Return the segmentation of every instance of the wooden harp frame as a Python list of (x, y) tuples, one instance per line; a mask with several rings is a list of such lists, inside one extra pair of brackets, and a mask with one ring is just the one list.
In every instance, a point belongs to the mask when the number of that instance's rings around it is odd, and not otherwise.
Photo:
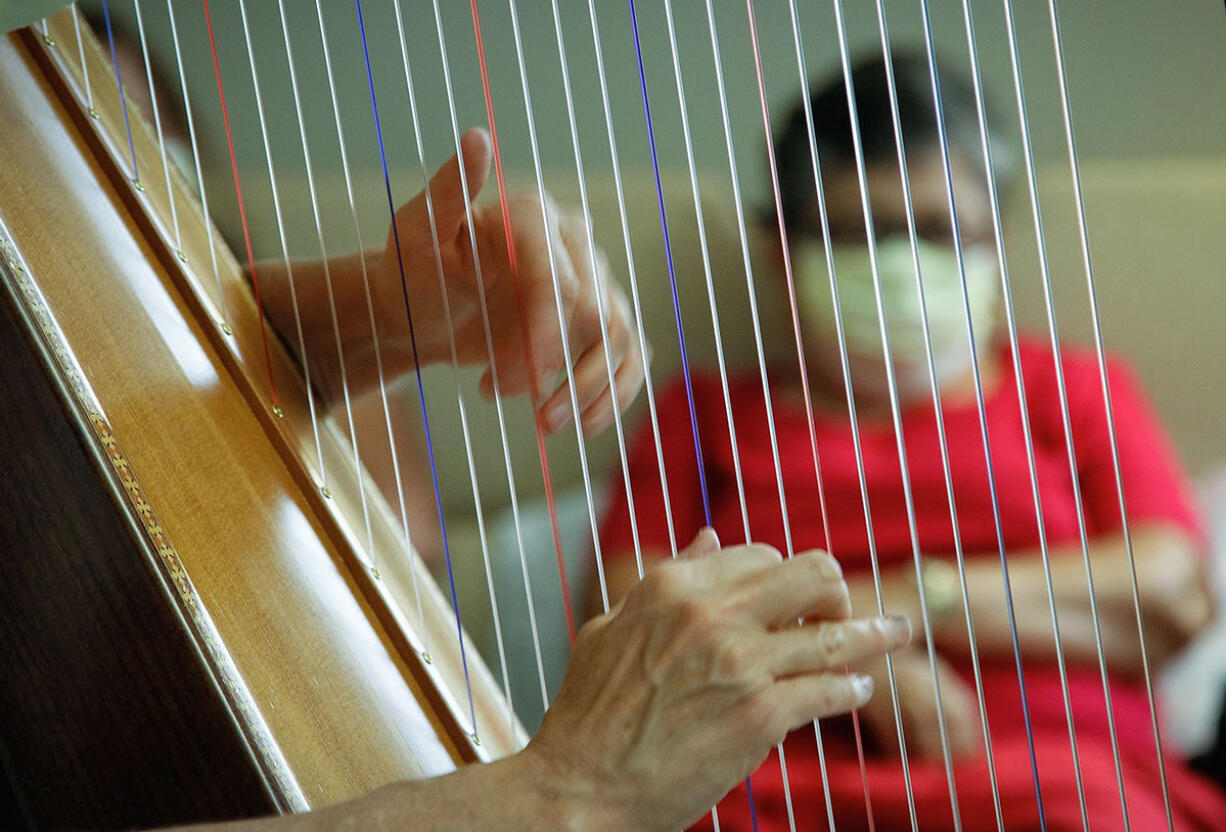
[[(30, 28), (6, 35), (0, 47), (0, 336), (7, 362), (0, 372), (0, 432), (25, 448), (0, 487), (0, 508), (11, 513), (0, 536), (16, 580), (0, 580), (0, 659), (6, 661), (0, 728), (28, 815), (40, 825), (104, 826), (150, 825), (307, 809), (339, 801), (394, 780), (432, 775), (516, 751), (527, 739), (475, 648), (465, 644), (472, 698), (470, 710), (452, 613), (373, 484), (347, 464), (346, 437), (322, 429), (321, 448), (331, 477), (323, 490), (306, 461), (315, 454), (306, 387), (288, 350), (273, 342), (270, 362), (278, 384), (275, 406), (263, 360), (260, 317), (240, 267), (222, 244), (217, 249), (222, 299), (203, 277), (210, 259), (207, 220), (184, 179), (171, 170), (183, 248), (172, 237), (157, 145), (150, 126), (132, 115), (132, 151), (147, 179), (133, 181), (121, 101), (104, 51), (87, 35), (81, 51), (94, 84), (88, 100), (77, 61), (74, 11), (48, 19), (45, 31)], [(423, 616), (410, 624), (395, 602), (420, 592)], [(370, 515), (369, 541), (352, 526), (364, 496)], [(19, 515), (40, 508), (57, 514), (46, 528)], [(93, 660), (76, 662), (56, 647), (70, 645)], [(169, 702), (166, 715), (153, 716), (152, 704)]]

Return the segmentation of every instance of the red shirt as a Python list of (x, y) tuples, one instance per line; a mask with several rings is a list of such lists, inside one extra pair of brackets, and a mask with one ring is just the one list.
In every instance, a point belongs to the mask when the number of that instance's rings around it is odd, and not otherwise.
[[(804, 407), (772, 392), (779, 456), (794, 551), (823, 547), (836, 556), (849, 576), (870, 570), (865, 514), (850, 425), (846, 414), (815, 414), (821, 490), (815, 473), (814, 454)], [(1170, 444), (1128, 369), (1111, 359), (1108, 369), (1120, 464), (1130, 522), (1166, 521), (1200, 534), (1186, 482)], [(1044, 527), (1050, 546), (1080, 542), (1053, 352), (1047, 344), (1024, 339), (1019, 350)], [(1063, 346), (1062, 358), (1073, 441), (1087, 529), (1092, 537), (1119, 532), (1119, 501), (1095, 354)], [(1039, 535), (1013, 361), (1006, 349), (1000, 376), (984, 402), (1005, 552), (1035, 549)], [(785, 550), (780, 498), (760, 376), (752, 371), (728, 379), (751, 539)], [(966, 556), (1000, 556), (978, 409), (973, 400), (943, 409), (960, 536)], [(953, 557), (953, 533), (934, 409), (930, 399), (903, 412), (902, 422), (920, 549), (926, 556)], [(722, 387), (716, 373), (692, 373), (694, 404), (712, 524), (725, 544), (746, 540)], [(882, 570), (911, 564), (912, 552), (895, 431), (889, 420), (861, 427), (862, 456), (877, 553)], [(685, 384), (678, 377), (659, 394), (658, 414), (670, 506), (679, 544), (683, 545), (707, 522)], [(1024, 734), (1016, 667), (1012, 660), (983, 658), (982, 674), (998, 767), (1020, 766), (1018, 811), (1035, 803), (1027, 753), (1001, 758), (1000, 750)], [(638, 533), (644, 550), (669, 551), (656, 446), (649, 426), (643, 426), (628, 451)], [(1067, 726), (1056, 666), (1031, 660), (1024, 668), (1035, 736), (1049, 735), (1067, 751)], [(1112, 693), (1120, 742), (1127, 756), (1154, 758), (1148, 703), (1142, 685), (1112, 678)], [(1096, 666), (1067, 669), (1079, 742), (1089, 746), (1108, 737), (1102, 683)], [(843, 720), (822, 722), (833, 791), (845, 774), (847, 798), (865, 819), (860, 772)], [(602, 550), (611, 558), (633, 554), (626, 495), (619, 472), (612, 485), (614, 500), (601, 529)], [(814, 735), (810, 728), (789, 739), (788, 768), (793, 784), (817, 777)], [(781, 819), (782, 801), (771, 790), (772, 776), (755, 777), (761, 829)], [(922, 796), (923, 775), (916, 780), (916, 796), (949, 813), (948, 791), (942, 770)], [(824, 799), (817, 805), (795, 807), (815, 824), (824, 824)], [(889, 785), (874, 790), (873, 805), (902, 799)], [(823, 529), (823, 495), (831, 540)], [(1116, 783), (1111, 765), (1099, 774)], [(996, 828), (990, 802), (984, 819)], [(722, 828), (739, 828), (722, 816)], [(961, 669), (969, 680), (969, 659)]]

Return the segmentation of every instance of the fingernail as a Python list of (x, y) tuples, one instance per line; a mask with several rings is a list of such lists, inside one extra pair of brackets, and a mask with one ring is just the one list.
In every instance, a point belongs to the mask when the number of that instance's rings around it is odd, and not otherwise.
[(855, 707), (859, 707), (868, 702), (872, 695), (874, 688), (874, 682), (871, 676), (856, 674), (852, 674), (850, 678), (852, 688), (856, 698), (856, 703)]
[(891, 631), (899, 640), (904, 640), (909, 641), (912, 635), (912, 626), (908, 617), (900, 614), (894, 614), (887, 617)]

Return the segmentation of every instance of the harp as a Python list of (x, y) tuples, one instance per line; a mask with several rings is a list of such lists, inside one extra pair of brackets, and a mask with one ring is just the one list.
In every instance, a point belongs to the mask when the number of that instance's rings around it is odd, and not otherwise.
[[(22, 444), (0, 486), (0, 506), (23, 523), (5, 523), (5, 542), (17, 556), (3, 585), (4, 637), (11, 664), (2, 732), (27, 812), (39, 826), (137, 826), (302, 811), (352, 797), (391, 780), (429, 776), (512, 753), (528, 740), (511, 701), (501, 634), (494, 672), (458, 625), (455, 583), (436, 585), (412, 544), (402, 494), (381, 488), (363, 466), (375, 462), (357, 451), (356, 428), (322, 419), (315, 390), (294, 355), (294, 332), (271, 333), (245, 272), (253, 253), (243, 217), (246, 258), (232, 255), (197, 196), (191, 164), (184, 172), (168, 159), (160, 122), (147, 123), (123, 89), (113, 38), (95, 39), (75, 8), (5, 38), (0, 48), (0, 239), (2, 432)], [(685, 181), (701, 240), (702, 274), (729, 427), (734, 423), (701, 199), (671, 3), (664, 6), (684, 151)], [(1056, 5), (1050, 2), (1050, 22), (1086, 278), (1105, 399), (1109, 396)], [(740, 275), (756, 298), (712, 3), (698, 15), (712, 42), (721, 109), (705, 127), (725, 137), (743, 264)], [(169, 92), (186, 96), (185, 71), (215, 73), (225, 110), (222, 74), (249, 73), (257, 101), (261, 88), (243, 0), (227, 34), (246, 40), (203, 67), (177, 65)], [(629, 7), (654, 189), (642, 210), (659, 211), (666, 250), (670, 232), (634, 2)], [(509, 18), (525, 106), (534, 187), (543, 189), (541, 124), (535, 123), (514, 1)], [(594, 4), (588, 6), (622, 230), (627, 220)], [(1040, 251), (1045, 245), (1016, 50), (1010, 56), (1023, 129), (1023, 155)], [(1157, 710), (1146, 664), (1145, 685), (1158, 764), (1152, 771), (1167, 827), (1178, 828), (1163, 765)], [(828, 828), (874, 828), (866, 777), (863, 815), (835, 814), (828, 787), (814, 799)], [(576, 166), (583, 169), (557, 2), (543, 17), (555, 29)], [(770, 116), (753, 2), (746, 9), (761, 119), (770, 148)], [(583, 438), (576, 457), (601, 591), (605, 581)], [(273, 154), (261, 105), (258, 146), (273, 185), (273, 217), (287, 261)], [(779, 63), (808, 83), (796, 2), (786, 15), (796, 50)], [(488, 124), (498, 139), (478, 9), (471, 5)], [(891, 408), (909, 515), (914, 515), (895, 380), (890, 376)], [(806, 402), (810, 400), (790, 262), (783, 248), (791, 317)], [(757, 310), (745, 318), (764, 388), (769, 369)], [(682, 364), (686, 349), (672, 252), (666, 264)], [(873, 240), (861, 135), (853, 136), (868, 239)], [(842, 2), (834, 3), (841, 71), (852, 72)], [(1006, 826), (994, 768), (979, 804)], [(1125, 827), (1129, 816), (1114, 725), (1110, 744)], [(946, 746), (950, 825), (961, 829), (953, 766)], [(335, 116), (342, 156), (346, 140), (335, 88), (320, 92)], [(936, 63), (927, 0), (920, 3), (927, 58)], [(539, 643), (528, 677), (548, 694)], [(890, 51), (884, 4), (874, 5), (882, 51)], [(955, 502), (948, 469), (950, 437), (940, 436), (949, 502)], [(348, 50), (368, 49), (360, 2), (353, 9), (361, 36)], [(511, 423), (512, 440), (531, 446), (531, 426)], [(240, 168), (224, 117), (236, 191), (241, 191)], [(1090, 822), (1079, 769), (1075, 773), (1082, 823)], [(969, 2), (963, 4), (968, 49), (976, 50)], [(626, 427), (617, 421), (617, 451), (626, 469)], [(790, 549), (788, 507), (779, 473), (779, 501)], [(939, 143), (948, 182), (949, 141), (942, 124)], [(639, 339), (645, 316), (631, 271)], [(777, 177), (771, 203), (785, 239)], [(1005, 1), (1010, 46), (1017, 49), (1011, 2)], [(915, 251), (914, 210), (906, 193), (909, 239)], [(439, 22), (437, 45), (446, 68), (448, 40)], [(789, 791), (783, 826), (798, 827)], [(590, 224), (589, 199), (581, 172), (579, 200)], [(898, 828), (920, 828), (914, 804)], [(290, 51), (284, 4), (277, 2), (277, 18)], [(563, 545), (554, 519), (551, 544), (562, 563)], [(478, 477), (465, 421), (468, 473)], [(916, 566), (921, 567), (914, 516), (909, 516)], [(1110, 695), (1101, 642), (1096, 665)], [(906, 169), (903, 136), (896, 131), (899, 165)], [(1131, 573), (1138, 623), (1141, 610), (1135, 568)], [(348, 206), (359, 225), (345, 161)], [(647, 403), (660, 442), (649, 376)], [(381, 418), (395, 436), (386, 397)], [(376, 131), (380, 112), (368, 74)], [(625, 230), (626, 265), (636, 264)], [(1004, 252), (997, 212), (994, 244)], [(297, 120), (304, 118), (294, 80)]]
[[(44, 635), (26, 684), (9, 689), (14, 707), (44, 697), (41, 670), (77, 668), (45, 715), (5, 737), (19, 758), (35, 748), (61, 761), (29, 774), (43, 783), (72, 781), (80, 801), (28, 794), (30, 816), (41, 825), (133, 826), (300, 810), (353, 795), (393, 779), (424, 776), (509, 752), (524, 740), (495, 683), (469, 645), (465, 671), (447, 603), (419, 569), (394, 513), (346, 459), (344, 438), (325, 430), (314, 434), (309, 392), (282, 345), (269, 342), (239, 266), (204, 217), (183, 176), (164, 165), (156, 134), (121, 100), (109, 56), (73, 11), (4, 39), (5, 217), (5, 436), (33, 439), (6, 499), (6, 529), (17, 534), (19, 514), (63, 501), (65, 516), (45, 520), (83, 536), (75, 543), (36, 532), (10, 541), (30, 570), (20, 577), (49, 587), (54, 604), (6, 596), (6, 614)], [(155, 468), (195, 443), (219, 479), (180, 490), (180, 473), (157, 485)], [(116, 362), (113, 389), (83, 350), (89, 324), (127, 320), (97, 352)], [(244, 507), (221, 524), (183, 525), (197, 500), (216, 505), (228, 492)], [(422, 603), (413, 627), (385, 596), (390, 583)], [(335, 471), (324, 487), (302, 461), (306, 451)], [(121, 401), (140, 388), (143, 413), (126, 422)], [(369, 558), (372, 547), (398, 551), (394, 567)], [(212, 290), (195, 282), (197, 265), (212, 279), (211, 261), (218, 267)], [(134, 441), (160, 432), (169, 430), (142, 455)], [(79, 229), (64, 237), (32, 238), (55, 226)], [(67, 761), (89, 733), (89, 760)], [(148, 339), (159, 346), (130, 352), (121, 345)], [(159, 496), (165, 487), (178, 493), (179, 510)], [(177, 714), (166, 721), (151, 714), (164, 704)], [(473, 734), (473, 714), (490, 729)], [(21, 206), (24, 189), (41, 197)], [(427, 650), (431, 638), (451, 648)], [(146, 316), (142, 296), (157, 308)], [(133, 177), (135, 163), (149, 182)]]

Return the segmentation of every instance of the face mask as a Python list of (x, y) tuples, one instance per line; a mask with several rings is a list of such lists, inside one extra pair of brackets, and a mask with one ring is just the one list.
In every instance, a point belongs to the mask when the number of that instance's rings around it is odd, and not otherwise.
[[(890, 351), (901, 393), (929, 389), (927, 354), (911, 246), (908, 237), (891, 237), (877, 244), (878, 279), (889, 333)], [(853, 366), (876, 366), (880, 373), (853, 372), (853, 385), (865, 392), (886, 390), (880, 325), (871, 263), (866, 245), (835, 245), (832, 252), (847, 350)], [(917, 246), (934, 365), (938, 381), (959, 376), (970, 367), (970, 358), (962, 286), (954, 249), (921, 240)], [(837, 329), (825, 253), (820, 244), (804, 244), (793, 252), (797, 295), (805, 322), (838, 362)], [(977, 347), (989, 343), (994, 333), (999, 295), (995, 257), (987, 247), (967, 247), (963, 253), (963, 265)]]

